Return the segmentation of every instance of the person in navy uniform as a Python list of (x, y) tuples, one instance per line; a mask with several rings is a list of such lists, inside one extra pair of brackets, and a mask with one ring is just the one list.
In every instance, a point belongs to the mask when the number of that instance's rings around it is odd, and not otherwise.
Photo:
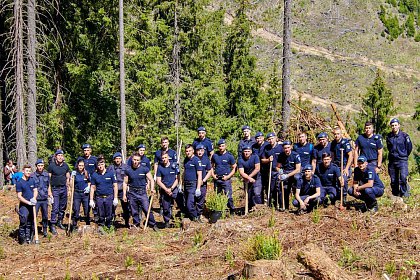
[[(130, 209), (129, 203), (124, 201), (123, 198), (123, 185), (124, 179), (126, 175), (126, 171), (128, 168), (127, 164), (124, 163), (122, 159), (122, 153), (120, 152), (116, 152), (113, 156), (113, 162), (107, 169), (108, 172), (112, 172), (115, 174), (118, 187), (118, 198), (121, 204), (122, 211), (122, 215), (124, 222), (125, 227), (129, 227)], [(113, 211), (113, 220), (115, 220), (115, 213), (116, 209), (114, 206)]]
[(278, 179), (283, 182), (283, 190), (281, 187), (281, 183), (277, 185), (278, 200), (283, 204), (281, 200), (282, 196), (282, 192), (284, 191), (284, 200), (285, 209), (289, 209), (289, 199), (291, 190), (296, 187), (297, 182), (300, 178), (301, 166), (301, 162), (300, 157), (298, 153), (292, 150), (292, 142), (286, 139), (283, 143), (283, 151), (277, 157), (276, 171), (278, 172)]
[(36, 208), (36, 213), (38, 214), (40, 208), (42, 215), (43, 237), (47, 237), (48, 218), (48, 189), (50, 182), (49, 174), (44, 170), (44, 162), (42, 159), (38, 159), (35, 164), (36, 168), (35, 172), (31, 174), (31, 178), (33, 178), (35, 182), (35, 187), (37, 188), (38, 192)]
[(410, 193), (410, 187), (407, 182), (408, 172), (408, 158), (411, 153), (413, 148), (412, 143), (408, 134), (400, 130), (400, 123), (398, 119), (394, 118), (390, 121), (390, 124), (392, 131), (387, 135), (386, 139), (387, 147), (389, 152), (388, 156), (389, 162), (388, 166), (388, 170), (391, 180), (391, 186), (393, 196), (409, 197)]
[(156, 175), (156, 180), (157, 184), (160, 188), (161, 205), (163, 210), (163, 217), (165, 225), (165, 229), (169, 227), (169, 223), (172, 218), (172, 209), (174, 201), (177, 198), (179, 189), (178, 188), (178, 181), (179, 169), (176, 163), (170, 161), (169, 156), (167, 152), (163, 151), (160, 157), (161, 161), (159, 164)]
[(380, 170), (382, 166), (383, 148), (382, 138), (381, 135), (375, 134), (374, 135), (374, 131), (372, 122), (366, 122), (364, 127), (365, 133), (358, 136), (355, 142), (354, 161), (354, 165), (357, 166), (357, 161), (358, 157), (362, 155), (366, 157), (369, 164), (375, 168), (376, 173), (380, 173)]
[[(89, 206), (93, 208), (98, 207), (98, 225), (101, 227), (105, 226), (108, 228), (110, 228), (112, 224), (112, 215), (113, 207), (116, 207), (118, 204), (118, 187), (115, 175), (115, 173), (106, 171), (105, 159), (99, 157), (97, 165), (97, 171), (92, 174), (91, 178), (90, 199)], [(93, 199), (96, 193), (96, 204)]]
[(242, 156), (242, 152), (244, 147), (254, 145), (256, 142), (255, 138), (251, 136), (251, 129), (248, 125), (244, 125), (243, 127), (242, 125), (242, 134), (243, 138), (240, 141), (238, 145), (238, 158), (239, 160)]
[(312, 164), (308, 164), (303, 168), (304, 176), (298, 180), (295, 193), (295, 198), (292, 203), (294, 206), (299, 208), (298, 214), (302, 214), (306, 212), (310, 212), (319, 205), (320, 201), (321, 191), (322, 186), (320, 180), (317, 176), (312, 173)]
[(208, 181), (212, 175), (213, 173), (213, 168), (209, 158), (204, 154), (206, 154), (204, 146), (205, 145), (199, 144), (196, 147), (196, 155), (201, 162), (202, 170), (202, 184), (200, 190), (200, 195), (196, 197), (196, 201), (197, 215), (199, 222), (202, 221), (201, 218), (204, 208), (205, 201), (207, 192)]
[(210, 158), (211, 158), (214, 153), (213, 143), (210, 139), (206, 137), (206, 131), (205, 127), (201, 126), (197, 129), (198, 135), (198, 136), (193, 142), (193, 148), (195, 151), (198, 144), (202, 144), (204, 147), (205, 151), (205, 155)]
[[(270, 195), (270, 199), (269, 203), (270, 207), (277, 206), (278, 202), (277, 183), (279, 172), (278, 174), (277, 167), (277, 163), (278, 155), (284, 151), (282, 145), (278, 144), (276, 134), (273, 132), (268, 133), (266, 138), (269, 145), (266, 146), (261, 160), (261, 165), (263, 166), (265, 165), (268, 171), (271, 172)], [(270, 161), (272, 164), (272, 169), (269, 171)], [(268, 189), (268, 184), (267, 187)]]
[(214, 172), (213, 173), (214, 183), (217, 193), (221, 193), (223, 191), (228, 197), (228, 201), (227, 205), (232, 215), (234, 212), (234, 206), (232, 194), (232, 190), (231, 177), (235, 174), (236, 168), (236, 163), (235, 159), (231, 153), (226, 150), (226, 143), (225, 139), (220, 139), (218, 142), (218, 150), (213, 156), (211, 160)]
[[(128, 167), (124, 180), (123, 189), (123, 199), (125, 202), (129, 201), (133, 223), (135, 227), (140, 227), (140, 222), (139, 209), (141, 209), (146, 217), (148, 212), (149, 204), (149, 200), (147, 194), (147, 188), (149, 184), (150, 186), (151, 195), (155, 195), (154, 181), (149, 168), (145, 165), (141, 165), (141, 157), (139, 153), (135, 153), (132, 157), (132, 165)], [(152, 212), (150, 212), (148, 224), (143, 226), (150, 226), (154, 231), (158, 230), (154, 216)]]
[(190, 144), (185, 145), (185, 152), (186, 156), (183, 163), (184, 167), (183, 181), (184, 187), (184, 193), (186, 208), (187, 215), (191, 220), (195, 221), (200, 222), (195, 203), (195, 197), (201, 196), (202, 176), (202, 167), (201, 162), (198, 157), (194, 155), (194, 147)]
[(318, 142), (318, 143), (314, 148), (312, 152), (311, 159), (312, 159), (313, 173), (315, 173), (316, 169), (317, 166), (322, 163), (322, 154), (327, 153), (331, 153), (331, 144), (328, 140), (328, 135), (326, 132), (322, 132), (317, 136)]
[(62, 223), (67, 205), (68, 190), (67, 189), (70, 184), (70, 171), (69, 167), (65, 161), (64, 163), (64, 153), (60, 148), (55, 152), (55, 156), (52, 160), (48, 167), (48, 171), (50, 178), (50, 186), (48, 190), (48, 196), (53, 198), (53, 203), (51, 213), (51, 218), (50, 220), (51, 224), (50, 229), (53, 235), (57, 235), (56, 225), (61, 229), (66, 229)]
[[(141, 144), (137, 146), (137, 152), (140, 156), (140, 164), (141, 166), (145, 166), (151, 170), (151, 162), (149, 158), (145, 155), (146, 150), (146, 146), (143, 144)], [(126, 163), (128, 167), (132, 166), (132, 157), (134, 156), (130, 156)]]
[(175, 150), (169, 148), (169, 138), (165, 136), (161, 138), (161, 148), (155, 152), (154, 157), (154, 174), (157, 174), (157, 171), (159, 164), (163, 163), (162, 158), (162, 154), (165, 153), (168, 155), (170, 163), (176, 163), (177, 161), (177, 155)]
[(362, 155), (358, 157), (357, 162), (357, 166), (354, 170), (353, 187), (348, 190), (349, 195), (353, 196), (364, 201), (368, 210), (372, 212), (377, 212), (378, 210), (377, 197), (381, 197), (384, 192), (384, 185), (380, 179), (373, 166), (369, 165), (366, 157)]
[(261, 190), (262, 188), (261, 178), (260, 171), (260, 160), (257, 155), (252, 153), (252, 147), (248, 145), (248, 146), (243, 147), (243, 152), (242, 158), (238, 159), (238, 167), (239, 173), (243, 180), (244, 184), (248, 184), (248, 208), (251, 209), (257, 204), (262, 204)]
[(307, 133), (305, 132), (300, 132), (298, 135), (298, 143), (294, 144), (293, 146), (293, 150), (299, 154), (301, 161), (301, 166), (302, 168), (306, 166), (311, 163), (311, 157), (314, 146), (313, 144), (308, 142), (307, 139)]
[[(343, 185), (340, 169), (336, 164), (332, 163), (332, 159), (331, 154), (325, 152), (322, 156), (322, 163), (317, 166), (315, 174), (319, 177), (322, 185), (321, 192), (321, 200), (326, 207), (330, 201), (334, 205), (336, 201), (340, 199), (339, 195), (341, 190), (340, 186)], [(328, 194), (329, 199), (326, 198)]]
[(88, 173), (90, 175), (94, 173), (97, 167), (97, 157), (93, 156), (92, 153), (92, 148), (90, 144), (83, 144), (82, 147), (83, 152), (83, 156), (78, 157), (76, 161), (75, 169), (77, 169), (77, 162), (81, 159), (83, 159), (85, 164), (85, 169)]
[(261, 160), (263, 156), (265, 148), (265, 147), (270, 144), (266, 141), (262, 132), (257, 132), (255, 136), (256, 144), (255, 142), (252, 146), (253, 154), (255, 154), (259, 157), (260, 161), (260, 166), (261, 186), (262, 184), (261, 191), (261, 195), (260, 193), (261, 200), (263, 200), (265, 196), (265, 192), (267, 192), (268, 186), (268, 181), (269, 177), (268, 174), (269, 165), (265, 164), (261, 164)]
[(72, 210), (73, 214), (72, 219), (72, 226), (73, 230), (76, 230), (78, 221), (80, 221), (80, 207), (83, 206), (84, 214), (86, 225), (90, 225), (90, 220), (89, 213), (90, 209), (89, 205), (90, 187), (91, 182), (90, 181), (90, 176), (88, 172), (85, 167), (85, 163), (84, 159), (79, 159), (76, 164), (77, 169), (71, 173), (74, 179), (73, 209)]
[[(343, 204), (345, 204), (348, 187), (348, 181), (351, 177), (352, 171), (351, 166), (353, 162), (353, 155), (354, 153), (349, 139), (344, 138), (341, 129), (337, 126), (333, 131), (334, 135), (334, 139), (331, 143), (331, 154), (333, 161), (333, 163), (339, 167), (341, 172), (341, 148), (343, 151), (343, 169), (342, 176), (344, 184), (343, 187)], [(340, 190), (341, 192), (341, 187)]]
[(23, 176), (21, 180), (16, 184), (16, 189), (17, 197), (19, 201), (19, 219), (18, 240), (20, 244), (26, 243), (30, 244), (32, 241), (32, 234), (34, 229), (34, 225), (33, 208), (37, 203), (36, 199), (38, 195), (38, 191), (35, 185), (35, 181), (31, 176), (31, 165), (24, 165), (23, 170)]

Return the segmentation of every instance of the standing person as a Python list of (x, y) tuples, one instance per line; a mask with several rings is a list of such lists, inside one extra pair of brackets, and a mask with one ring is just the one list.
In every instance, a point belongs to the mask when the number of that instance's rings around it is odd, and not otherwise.
[[(326, 207), (330, 201), (332, 205), (335, 204), (336, 200), (340, 200), (340, 196), (339, 196), (341, 188), (339, 187), (343, 185), (342, 177), (341, 179), (341, 173), (340, 169), (336, 164), (332, 163), (332, 159), (331, 154), (325, 152), (322, 156), (322, 163), (318, 165), (315, 173), (319, 178), (321, 182), (322, 186), (321, 191), (321, 199)], [(328, 201), (326, 195), (330, 196)]]
[(391, 180), (391, 186), (393, 196), (410, 197), (410, 187), (407, 182), (408, 172), (408, 158), (412, 150), (412, 143), (408, 134), (400, 130), (400, 124), (399, 119), (393, 118), (390, 123), (392, 131), (388, 134), (386, 138), (387, 146), (389, 152), (388, 156), (389, 162), (388, 166), (388, 170)]
[[(346, 202), (346, 198), (348, 187), (348, 181), (351, 176), (352, 171), (351, 166), (353, 162), (353, 150), (350, 143), (350, 139), (343, 138), (342, 130), (337, 126), (333, 131), (334, 135), (334, 139), (331, 143), (331, 154), (333, 159), (333, 163), (341, 169), (341, 155), (341, 150), (343, 150), (343, 173), (342, 173), (344, 185), (343, 186), (343, 204), (347, 203)], [(340, 190), (341, 193), (341, 187)]]
[[(146, 146), (144, 144), (140, 144), (137, 148), (137, 153), (139, 154), (140, 158), (140, 165), (145, 166), (150, 170), (151, 170), (151, 164), (150, 160), (145, 154), (146, 150)], [(128, 167), (132, 166), (132, 157), (134, 156), (131, 156), (127, 161), (127, 165)]]
[(375, 134), (374, 135), (374, 131), (372, 122), (366, 122), (364, 129), (365, 133), (358, 136), (355, 142), (354, 165), (357, 166), (357, 160), (359, 156), (365, 156), (369, 164), (375, 168), (376, 173), (379, 173), (382, 166), (383, 148), (382, 138), (381, 135)]
[(157, 184), (160, 188), (161, 206), (163, 210), (163, 216), (165, 225), (165, 229), (169, 227), (169, 223), (172, 218), (172, 209), (174, 201), (177, 198), (179, 189), (178, 188), (178, 181), (179, 169), (176, 163), (171, 163), (168, 154), (164, 151), (161, 155), (161, 162), (158, 167), (156, 175), (156, 180)]
[(193, 221), (202, 222), (199, 218), (197, 213), (197, 209), (195, 203), (195, 196), (199, 197), (201, 195), (202, 175), (202, 167), (201, 162), (198, 157), (194, 155), (194, 147), (190, 144), (185, 145), (185, 152), (186, 156), (183, 163), (184, 167), (183, 181), (184, 187), (184, 192), (187, 216)]
[[(266, 138), (269, 144), (265, 148), (263, 156), (261, 160), (262, 165), (266, 165), (267, 169), (271, 173), (270, 192), (270, 201), (267, 203), (271, 206), (276, 206), (278, 202), (277, 183), (278, 178), (277, 163), (278, 155), (284, 151), (282, 145), (278, 144), (276, 134), (273, 132), (268, 133)], [(271, 170), (269, 167), (271, 162), (272, 166)], [(270, 175), (270, 173), (267, 175), (268, 176)]]
[(197, 129), (198, 135), (199, 136), (195, 139), (194, 140), (192, 145), (195, 151), (198, 144), (202, 144), (204, 147), (205, 151), (205, 155), (210, 158), (211, 158), (214, 153), (213, 143), (210, 139), (206, 137), (206, 131), (205, 127), (201, 126)]
[(257, 155), (252, 153), (252, 146), (244, 146), (243, 149), (243, 153), (242, 158), (238, 159), (238, 169), (241, 176), (243, 180), (244, 184), (248, 184), (248, 208), (250, 209), (257, 204), (262, 204), (261, 190), (262, 188), (260, 170), (260, 160)]
[(82, 159), (84, 161), (85, 165), (85, 170), (89, 173), (87, 174), (92, 175), (95, 171), (97, 167), (97, 157), (93, 156), (92, 153), (92, 148), (90, 144), (83, 144), (82, 147), (83, 152), (83, 156), (78, 157), (76, 163), (75, 169), (77, 169), (77, 162)]
[(4, 171), (5, 184), (12, 184), (12, 178), (13, 174), (17, 172), (17, 169), (13, 162), (13, 160), (9, 159), (5, 167), (3, 173)]
[(256, 144), (255, 142), (252, 146), (253, 154), (256, 154), (259, 158), (260, 162), (260, 167), (261, 185), (261, 192), (260, 196), (262, 201), (264, 200), (265, 194), (268, 188), (268, 180), (269, 178), (268, 173), (269, 165), (261, 163), (261, 160), (263, 156), (265, 148), (265, 147), (270, 144), (266, 141), (264, 141), (264, 136), (262, 132), (257, 132), (255, 136)]
[(165, 153), (167, 154), (169, 159), (170, 163), (176, 163), (177, 161), (177, 155), (175, 150), (169, 148), (169, 138), (165, 136), (161, 138), (161, 148), (154, 153), (154, 174), (157, 174), (157, 171), (159, 164), (163, 163), (162, 158), (162, 154)]
[(196, 204), (198, 221), (201, 222), (201, 218), (204, 208), (205, 201), (207, 192), (207, 188), (208, 184), (207, 183), (209, 179), (212, 175), (213, 174), (213, 170), (212, 165), (209, 158), (205, 155), (205, 150), (204, 145), (200, 144), (199, 143), (196, 147), (196, 154), (198, 158), (201, 162), (202, 170), (202, 183), (199, 195), (197, 192), (196, 197)]
[(278, 194), (278, 201), (281, 201), (282, 197), (282, 193), (284, 190), (284, 201), (285, 209), (289, 209), (289, 199), (291, 190), (296, 187), (297, 182), (300, 178), (301, 166), (301, 162), (300, 157), (298, 153), (292, 150), (292, 142), (286, 139), (283, 143), (283, 151), (278, 155), (276, 167), (280, 181), (284, 182), (283, 183), (283, 190), (280, 183), (278, 186), (277, 192)]
[(322, 154), (326, 153), (330, 154), (331, 152), (331, 144), (328, 140), (328, 134), (324, 132), (322, 132), (317, 136), (318, 142), (318, 143), (314, 148), (312, 152), (311, 158), (312, 158), (313, 173), (315, 173), (316, 169), (317, 166), (322, 163)]
[(354, 171), (353, 183), (353, 187), (348, 190), (349, 195), (353, 196), (364, 201), (368, 210), (374, 213), (378, 211), (377, 197), (381, 197), (384, 192), (384, 186), (373, 166), (368, 165), (368, 159), (364, 156), (359, 156), (357, 160), (357, 166)]
[[(129, 203), (124, 201), (123, 198), (123, 185), (124, 179), (126, 175), (126, 172), (128, 168), (127, 164), (123, 163), (122, 156), (121, 152), (116, 152), (113, 156), (113, 164), (109, 165), (107, 169), (108, 172), (113, 172), (115, 175), (118, 188), (118, 198), (121, 204), (123, 218), (125, 227), (129, 227), (130, 209)], [(115, 206), (113, 209), (113, 220), (115, 220), (115, 216), (116, 208)]]
[(90, 220), (89, 213), (90, 209), (89, 205), (90, 187), (91, 183), (90, 180), (90, 176), (88, 172), (85, 167), (85, 162), (83, 159), (79, 159), (76, 164), (77, 169), (71, 173), (74, 178), (74, 187), (73, 202), (73, 206), (72, 213), (73, 211), (72, 222), (72, 226), (73, 230), (77, 230), (77, 224), (80, 219), (80, 206), (83, 205), (84, 214), (86, 225), (90, 225)]
[(238, 145), (238, 158), (239, 160), (242, 156), (242, 152), (244, 147), (254, 145), (256, 142), (255, 138), (251, 136), (251, 129), (248, 125), (244, 125), (243, 127), (242, 125), (242, 136), (243, 136)]
[(37, 202), (36, 198), (38, 195), (38, 191), (35, 185), (35, 182), (33, 178), (31, 178), (31, 165), (24, 165), (23, 170), (23, 176), (21, 180), (17, 182), (16, 187), (17, 197), (19, 201), (19, 211), (18, 211), (20, 223), (19, 222), (18, 239), (20, 244), (26, 243), (29, 244), (32, 242), (32, 233), (34, 229), (33, 208)]
[(304, 176), (298, 180), (295, 193), (295, 198), (292, 203), (294, 206), (299, 208), (298, 214), (302, 214), (306, 212), (310, 212), (310, 211), (318, 206), (320, 202), (321, 190), (322, 186), (320, 181), (318, 177), (312, 173), (312, 166), (313, 165), (309, 164), (304, 167), (303, 166)]
[[(132, 157), (132, 165), (128, 167), (124, 180), (123, 189), (123, 199), (125, 202), (129, 201), (130, 206), (131, 210), (131, 214), (133, 218), (133, 223), (135, 227), (140, 227), (139, 208), (146, 216), (148, 211), (149, 205), (149, 200), (147, 194), (147, 186), (150, 185), (150, 190), (152, 195), (155, 195), (154, 181), (152, 176), (148, 167), (141, 164), (141, 158), (139, 154), (135, 153)], [(148, 225), (143, 225), (152, 227), (154, 231), (158, 231), (153, 213), (150, 212), (148, 223)]]
[(37, 215), (40, 208), (42, 215), (43, 237), (47, 237), (48, 216), (48, 189), (50, 182), (49, 174), (44, 170), (44, 162), (42, 159), (38, 159), (35, 164), (36, 170), (30, 177), (34, 179), (35, 185), (38, 191), (37, 201), (36, 208), (36, 213)]
[(50, 178), (50, 185), (48, 191), (48, 196), (53, 198), (53, 202), (50, 221), (51, 223), (50, 229), (53, 235), (57, 235), (56, 225), (61, 229), (66, 229), (62, 223), (67, 205), (67, 189), (70, 184), (70, 170), (68, 165), (64, 161), (64, 153), (60, 148), (55, 152), (55, 156), (52, 160), (48, 167), (48, 171)]
[(218, 142), (218, 150), (213, 156), (211, 160), (213, 167), (214, 172), (213, 173), (214, 183), (217, 193), (221, 193), (223, 191), (228, 197), (228, 208), (230, 209), (230, 213), (233, 214), (235, 209), (233, 201), (232, 190), (231, 177), (235, 174), (236, 168), (236, 163), (235, 159), (231, 153), (226, 150), (226, 143), (225, 139), (220, 139)]
[[(100, 158), (97, 164), (97, 171), (91, 175), (91, 180), (90, 197), (89, 206), (93, 208), (98, 207), (98, 225), (101, 227), (105, 226), (108, 228), (110, 228), (112, 224), (112, 215), (113, 207), (116, 207), (118, 204), (118, 189), (117, 182), (115, 177), (115, 173), (106, 171), (105, 159)], [(96, 194), (96, 202), (95, 204), (94, 197)]]
[(293, 150), (299, 154), (301, 161), (301, 167), (304, 167), (311, 163), (311, 157), (314, 146), (313, 144), (308, 142), (307, 139), (308, 138), (306, 132), (300, 132), (298, 135), (298, 143), (297, 143), (293, 145)]

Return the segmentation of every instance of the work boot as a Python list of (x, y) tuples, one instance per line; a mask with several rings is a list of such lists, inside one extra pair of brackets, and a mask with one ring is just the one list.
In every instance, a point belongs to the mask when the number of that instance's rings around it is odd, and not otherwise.
[(170, 226), (169, 222), (165, 222), (164, 224), (164, 228), (170, 228)]
[(203, 223), (203, 222), (199, 216), (197, 217), (196, 217), (192, 220), (195, 222), (199, 223)]
[(56, 228), (55, 224), (51, 224), (50, 229), (50, 230), (52, 234), (53, 235), (57, 235), (58, 234)]
[(157, 226), (158, 225), (154, 225), (152, 229), (154, 230), (152, 231), (158, 232), (159, 230)]
[(57, 224), (57, 225), (60, 229), (65, 230), (66, 229), (64, 225), (63, 225), (61, 220), (59, 220)]
[(47, 226), (43, 226), (43, 237), (47, 237), (48, 233), (47, 232)]
[(368, 207), (368, 211), (374, 214), (374, 213), (378, 212), (378, 205), (376, 201), (375, 203), (374, 203)]

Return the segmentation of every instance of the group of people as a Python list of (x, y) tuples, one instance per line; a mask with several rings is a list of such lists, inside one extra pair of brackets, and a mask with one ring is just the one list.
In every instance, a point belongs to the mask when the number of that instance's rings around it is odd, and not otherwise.
[[(318, 133), (316, 145), (309, 143), (305, 132), (300, 132), (296, 144), (288, 140), (279, 141), (275, 133), (271, 132), (266, 135), (258, 131), (253, 138), (250, 126), (242, 126), (243, 137), (238, 145), (238, 160), (226, 148), (226, 139), (219, 139), (216, 152), (213, 143), (206, 135), (206, 128), (198, 127), (198, 136), (193, 143), (185, 146), (185, 159), (180, 163), (180, 154), (169, 148), (169, 137), (161, 137), (161, 147), (154, 154), (153, 168), (150, 160), (145, 154), (146, 146), (141, 143), (126, 162), (121, 152), (113, 154), (113, 162), (107, 168), (104, 158), (92, 156), (92, 147), (88, 144), (82, 145), (83, 155), (78, 158), (73, 172), (64, 160), (64, 153), (59, 148), (45, 170), (43, 159), (37, 160), (35, 172), (31, 173), (31, 165), (23, 166), (23, 178), (16, 183), (16, 190), (19, 201), (19, 243), (31, 243), (33, 228), (33, 206), (37, 213), (41, 208), (43, 235), (47, 237), (48, 217), (48, 205), (52, 206), (49, 224), (51, 233), (56, 236), (58, 227), (64, 230), (63, 220), (67, 204), (69, 186), (74, 186), (72, 227), (76, 228), (80, 218), (80, 206), (83, 205), (85, 222), (89, 225), (91, 208), (96, 222), (101, 227), (111, 227), (115, 219), (115, 209), (120, 203), (125, 227), (129, 227), (131, 217), (133, 226), (140, 227), (142, 213), (148, 215), (149, 203), (148, 190), (154, 195), (156, 183), (159, 194), (159, 201), (165, 227), (169, 227), (173, 216), (172, 209), (175, 201), (182, 212), (193, 221), (201, 222), (209, 179), (213, 180), (215, 192), (227, 194), (228, 200), (227, 206), (232, 214), (235, 210), (232, 194), (232, 178), (237, 170), (248, 192), (248, 208), (267, 201), (269, 206), (281, 210), (289, 209), (291, 192), (295, 195), (292, 203), (298, 210), (299, 214), (310, 211), (319, 205), (329, 205), (339, 201), (345, 205), (347, 194), (364, 201), (369, 211), (378, 212), (377, 198), (384, 194), (384, 185), (378, 175), (382, 165), (383, 145), (381, 136), (373, 133), (373, 123), (365, 122), (365, 134), (359, 135), (355, 142), (345, 138), (340, 128), (333, 128), (334, 139), (330, 142), (327, 132)], [(408, 170), (408, 158), (412, 149), (412, 144), (408, 135), (400, 130), (399, 119), (392, 119), (390, 123), (392, 131), (385, 137), (389, 155), (388, 170), (391, 177), (392, 195), (408, 197), (410, 188), (407, 182)], [(150, 211), (147, 226), (158, 231), (154, 215)], [(353, 186), (347, 185), (352, 177)]]

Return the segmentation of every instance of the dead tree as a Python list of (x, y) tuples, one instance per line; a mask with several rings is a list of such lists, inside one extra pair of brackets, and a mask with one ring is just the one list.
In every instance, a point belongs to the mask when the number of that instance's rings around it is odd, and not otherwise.
[(291, 28), (290, 24), (291, 20), (291, 12), (292, 0), (284, 0), (284, 14), (283, 37), (283, 57), (282, 80), (282, 136), (287, 135), (289, 126), (291, 112), (291, 108), (289, 103), (291, 95), (290, 90), (290, 71), (291, 49)]
[(179, 33), (177, 17), (177, 0), (175, 3), (174, 27), (175, 36), (174, 37), (174, 45), (172, 54), (173, 58), (172, 69), (172, 73), (173, 83), (175, 91), (175, 110), (174, 115), (176, 132), (177, 142), (177, 148), (179, 145), (179, 135), (180, 117), (181, 113), (180, 104), (179, 88), (180, 84), (180, 45), (178, 37)]
[(121, 147), (123, 155), (123, 158), (126, 158), (126, 109), (125, 86), (125, 77), (124, 54), (125, 50), (124, 43), (124, 14), (123, 7), (124, 3), (123, 0), (119, 0), (119, 53), (120, 87), (120, 107), (121, 129), (120, 127), (121, 133)]

